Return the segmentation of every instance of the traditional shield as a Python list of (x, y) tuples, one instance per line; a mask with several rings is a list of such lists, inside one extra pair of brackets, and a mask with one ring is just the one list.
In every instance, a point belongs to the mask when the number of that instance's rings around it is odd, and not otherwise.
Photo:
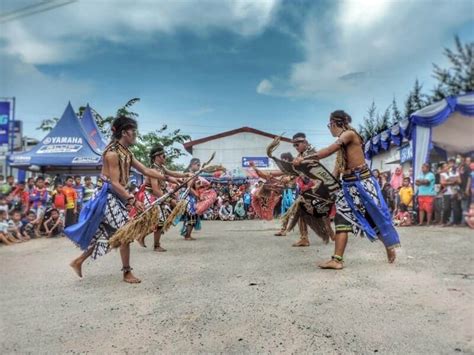
[(292, 162), (285, 161), (273, 156), (273, 151), (277, 148), (280, 143), (281, 137), (276, 137), (272, 143), (267, 148), (267, 154), (276, 164), (283, 173), (294, 176), (299, 176), (303, 175), (313, 180), (319, 180), (324, 184), (331, 193), (338, 190), (341, 186), (339, 182), (321, 163), (316, 160), (310, 159), (305, 159), (297, 166), (293, 166)]

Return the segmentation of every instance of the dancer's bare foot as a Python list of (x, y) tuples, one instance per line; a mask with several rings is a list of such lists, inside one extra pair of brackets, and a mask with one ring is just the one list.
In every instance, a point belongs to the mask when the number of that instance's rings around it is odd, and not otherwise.
[(123, 280), (124, 282), (134, 284), (141, 283), (141, 280), (134, 276), (132, 272), (132, 268), (128, 267), (122, 269), (123, 273)]
[(310, 245), (309, 240), (307, 239), (303, 239), (303, 238), (301, 239), (297, 242), (296, 242), (291, 246), (296, 247), (309, 247)]
[(396, 258), (396, 252), (395, 248), (388, 248), (386, 249), (388, 261), (390, 263), (394, 263)]
[(286, 233), (284, 232), (280, 232), (282, 231), (275, 233), (274, 236), (286, 236)]
[(193, 241), (197, 239), (193, 237), (192, 237), (185, 237), (184, 240), (191, 241)]
[(142, 247), (146, 248), (145, 240), (146, 236), (142, 237), (141, 237), (137, 239), (136, 238), (137, 243)]
[(155, 246), (154, 249), (155, 252), (165, 252), (168, 251), (160, 246)]
[(79, 277), (82, 278), (82, 261), (75, 259), (69, 264), (70, 266)]
[(338, 270), (343, 269), (343, 263), (334, 259), (332, 259), (330, 260), (319, 264), (319, 267), (322, 269), (331, 269)]

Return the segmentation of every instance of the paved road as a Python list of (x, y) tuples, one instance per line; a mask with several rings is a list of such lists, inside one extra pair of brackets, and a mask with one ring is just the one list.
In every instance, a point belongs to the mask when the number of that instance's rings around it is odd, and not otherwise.
[(319, 270), (315, 264), (332, 254), (332, 245), (324, 245), (312, 235), (312, 247), (299, 249), (289, 247), (296, 236), (272, 237), (277, 223), (254, 221), (238, 222), (206, 222), (196, 242), (182, 241), (175, 229), (164, 238), (164, 246), (170, 251), (160, 254), (133, 246), (132, 263), (136, 272), (143, 280), (142, 285), (129, 285), (120, 281), (119, 253), (114, 252), (101, 259), (84, 265), (85, 279), (78, 280), (66, 264), (77, 254), (77, 250), (67, 239), (37, 240), (11, 247), (0, 246), (0, 313), (0, 353), (158, 353), (317, 353), (324, 354), (369, 353), (432, 354), (473, 353), (474, 232), (463, 228), (442, 229), (414, 227), (400, 230), (403, 246), (396, 265), (387, 265), (382, 245), (357, 238), (350, 239), (345, 270), (339, 272)]

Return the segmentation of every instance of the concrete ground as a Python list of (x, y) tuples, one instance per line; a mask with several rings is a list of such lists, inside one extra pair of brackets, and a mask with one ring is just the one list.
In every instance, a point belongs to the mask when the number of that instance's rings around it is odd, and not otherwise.
[(290, 243), (298, 237), (295, 233), (287, 237), (273, 237), (277, 222), (238, 221), (234, 222), (205, 222), (197, 240), (189, 242), (181, 239), (176, 228), (166, 235), (163, 243), (169, 252), (159, 254), (132, 245), (132, 265), (143, 284), (131, 285), (121, 282), (120, 259), (116, 250), (101, 259), (85, 263), (83, 280), (78, 279), (67, 264), (79, 251), (66, 239), (40, 239), (10, 247), (0, 246), (0, 353), (306, 353), (329, 354), (369, 353), (390, 354), (436, 354), (473, 353), (474, 272), (473, 267), (474, 232), (465, 228), (434, 228), (412, 227), (400, 230), (403, 247), (395, 265), (386, 264), (383, 245), (354, 237), (349, 241), (345, 269), (341, 271), (319, 270), (315, 264), (331, 256), (333, 244), (324, 245), (312, 234), (310, 248), (292, 248)]

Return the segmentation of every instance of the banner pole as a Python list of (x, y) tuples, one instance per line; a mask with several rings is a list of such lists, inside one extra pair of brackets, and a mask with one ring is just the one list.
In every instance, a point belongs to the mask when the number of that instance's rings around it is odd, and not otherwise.
[(16, 98), (12, 96), (12, 106), (11, 119), (8, 126), (9, 130), (10, 128), (9, 135), (10, 140), (9, 149), (9, 156), (6, 160), (9, 167), (9, 175), (13, 175), (13, 168), (11, 167), (9, 158), (10, 158), (14, 151), (15, 128), (15, 123), (14, 125), (15, 119), (15, 114)]

